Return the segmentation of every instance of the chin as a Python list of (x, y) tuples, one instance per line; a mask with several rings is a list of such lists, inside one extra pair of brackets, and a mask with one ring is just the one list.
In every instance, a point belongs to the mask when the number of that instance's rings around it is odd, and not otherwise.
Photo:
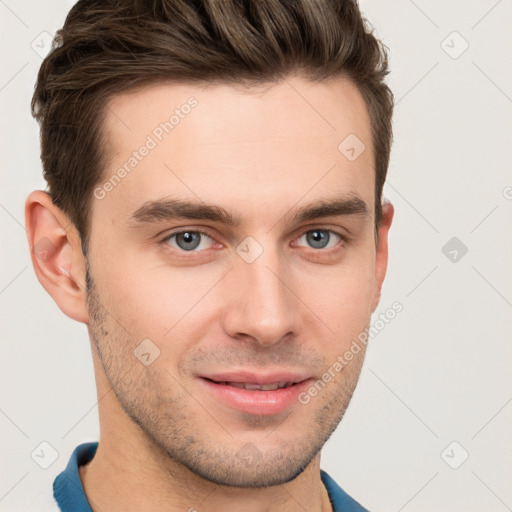
[(282, 467), (274, 468), (270, 471), (263, 461), (261, 466), (240, 468), (241, 467), (231, 467), (227, 471), (211, 470), (192, 470), (200, 477), (217, 485), (228, 487), (243, 488), (264, 488), (282, 485), (287, 483), (298, 477), (306, 468), (307, 464), (292, 468), (287, 463)]
[[(197, 476), (214, 484), (228, 487), (241, 488), (262, 488), (282, 485), (295, 479), (307, 468), (319, 450), (312, 451), (310, 446), (307, 454), (305, 450), (297, 450), (293, 453), (273, 452), (262, 454), (256, 446), (251, 443), (247, 443), (237, 452), (230, 455), (223, 455), (208, 453), (202, 453), (201, 459), (197, 453), (192, 458), (181, 457), (180, 463)], [(176, 461), (175, 455), (168, 454)]]

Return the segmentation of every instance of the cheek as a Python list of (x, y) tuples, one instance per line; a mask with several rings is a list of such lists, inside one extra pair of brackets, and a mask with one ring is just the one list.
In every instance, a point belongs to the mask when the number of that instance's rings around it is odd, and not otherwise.
[(303, 300), (329, 329), (327, 332), (334, 337), (337, 345), (348, 343), (369, 325), (372, 306), (375, 293), (375, 281), (371, 261), (360, 261), (357, 265), (343, 266), (315, 277), (309, 277), (302, 287)]
[[(224, 270), (211, 267), (172, 268), (161, 265), (153, 267), (134, 265), (128, 270), (129, 265), (125, 264), (125, 271), (118, 265), (115, 271), (103, 276), (103, 289), (106, 293), (106, 300), (109, 305), (109, 309), (127, 331), (138, 338), (150, 338), (165, 346), (180, 333), (180, 339), (183, 326), (187, 326), (189, 334), (200, 329), (205, 319), (203, 314), (197, 315), (210, 310), (212, 300), (217, 300), (211, 292), (222, 276)], [(194, 324), (190, 326), (190, 319), (194, 319)]]
[[(134, 340), (151, 339), (174, 354), (187, 348), (187, 344), (192, 344), (210, 329), (219, 327), (214, 325), (224, 311), (221, 297), (227, 296), (222, 292), (223, 286), (228, 286), (230, 279), (222, 280), (230, 266), (221, 263), (190, 267), (171, 267), (162, 263), (143, 261), (134, 254), (132, 259), (126, 250), (123, 258), (105, 258), (98, 264), (96, 273), (101, 284), (102, 302)], [(375, 258), (369, 242), (350, 251), (341, 263), (334, 265), (294, 264), (290, 261), (286, 279), (287, 283), (300, 300), (292, 303), (301, 310), (318, 339), (320, 330), (329, 338), (333, 337), (337, 345), (347, 343), (368, 326), (375, 289)], [(171, 342), (175, 339), (180, 339), (180, 344)], [(321, 324), (325, 324), (329, 329), (324, 329)], [(103, 254), (114, 254), (108, 251)]]

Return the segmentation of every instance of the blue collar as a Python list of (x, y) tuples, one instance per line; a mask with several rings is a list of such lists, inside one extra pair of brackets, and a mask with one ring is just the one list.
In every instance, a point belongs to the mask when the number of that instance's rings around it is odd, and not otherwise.
[(80, 444), (73, 452), (65, 470), (58, 475), (54, 481), (53, 486), (54, 496), (62, 512), (93, 512), (85, 494), (78, 470), (79, 466), (87, 464), (95, 455), (98, 444), (98, 442)]
[[(85, 494), (78, 470), (79, 466), (84, 465), (91, 461), (95, 454), (98, 446), (98, 442), (83, 443), (77, 447), (72, 454), (66, 469), (57, 476), (53, 484), (54, 496), (62, 512), (93, 512)], [(360, 505), (341, 489), (331, 477), (323, 471), (321, 471), (321, 478), (326, 488), (333, 507), (333, 512), (369, 512)]]
[(325, 471), (321, 470), (321, 479), (327, 490), (332, 506), (334, 512), (370, 512), (365, 508), (363, 507), (345, 492)]

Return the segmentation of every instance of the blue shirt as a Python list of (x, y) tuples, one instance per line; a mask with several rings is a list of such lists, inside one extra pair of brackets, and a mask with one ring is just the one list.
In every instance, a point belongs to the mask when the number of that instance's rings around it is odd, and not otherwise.
[[(91, 461), (96, 452), (98, 442), (80, 444), (74, 451), (65, 470), (58, 475), (53, 484), (54, 496), (62, 512), (92, 512), (83, 488), (79, 474), (79, 466), (84, 465)], [(321, 478), (327, 490), (334, 512), (369, 512), (364, 508), (343, 491), (329, 475), (321, 470)]]

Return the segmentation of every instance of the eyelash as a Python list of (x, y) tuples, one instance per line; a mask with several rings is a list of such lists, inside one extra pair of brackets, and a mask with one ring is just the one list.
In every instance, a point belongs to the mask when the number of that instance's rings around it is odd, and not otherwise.
[[(168, 234), (161, 240), (161, 244), (166, 245), (166, 250), (170, 250), (171, 252), (187, 254), (186, 258), (201, 257), (201, 254), (209, 249), (187, 251), (170, 247), (168, 243), (172, 238), (184, 233), (195, 233), (210, 239), (215, 243), (216, 243), (215, 239), (208, 233), (199, 229), (182, 229), (182, 230)], [(336, 231), (331, 229), (318, 227), (313, 227), (301, 233), (296, 239), (300, 239), (307, 234), (314, 231), (321, 231), (336, 235), (340, 240), (335, 246), (327, 249), (320, 249), (310, 248), (314, 256), (322, 257), (323, 256), (330, 255), (338, 251), (349, 243), (349, 241), (347, 237)], [(194, 254), (196, 256), (190, 256), (190, 254)]]

